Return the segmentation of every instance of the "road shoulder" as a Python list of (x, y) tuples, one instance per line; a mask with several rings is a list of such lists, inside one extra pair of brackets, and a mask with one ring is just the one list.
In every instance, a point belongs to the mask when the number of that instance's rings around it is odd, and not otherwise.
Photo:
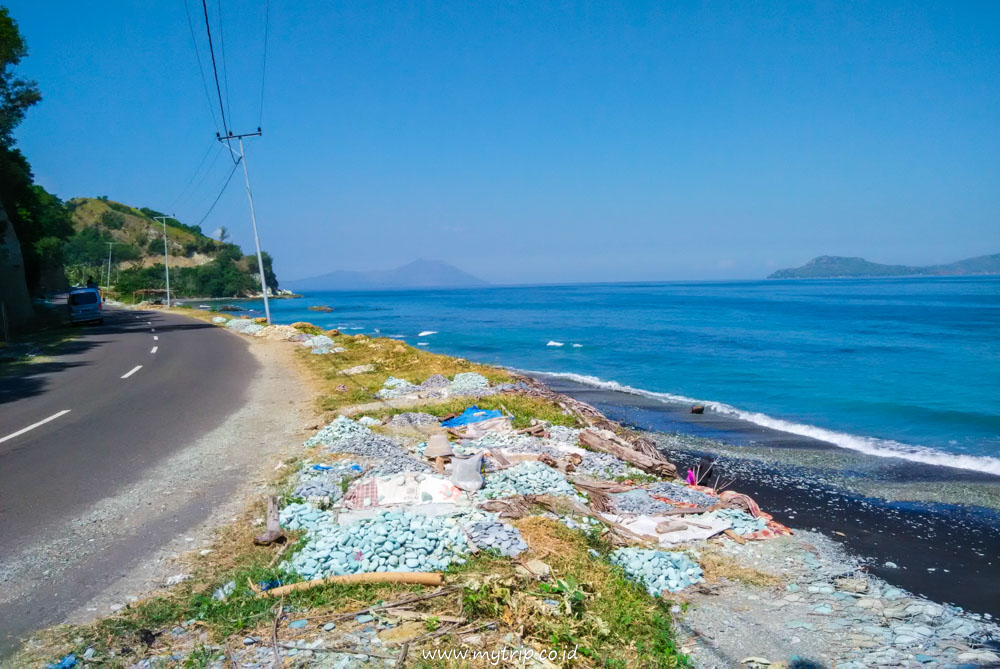
[[(0, 609), (17, 606), (17, 602), (50, 590), (54, 607), (61, 605), (59, 583), (85, 575), (89, 571), (121, 574), (111, 583), (72, 603), (66, 623), (82, 624), (108, 614), (165, 585), (177, 570), (182, 554), (209, 543), (215, 530), (247, 506), (248, 500), (261, 493), (282, 459), (303, 441), (306, 427), (315, 421), (315, 400), (290, 347), (264, 340), (248, 341), (242, 338), (239, 345), (247, 345), (258, 364), (243, 405), (216, 428), (154, 467), (143, 480), (82, 511), (49, 535), (59, 537), (43, 545), (27, 546), (4, 567), (6, 582), (0, 593)], [(53, 570), (52, 563), (64, 565)]]

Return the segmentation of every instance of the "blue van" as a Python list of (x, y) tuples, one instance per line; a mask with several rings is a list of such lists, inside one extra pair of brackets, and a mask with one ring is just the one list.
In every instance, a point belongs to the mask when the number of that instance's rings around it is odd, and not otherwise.
[(99, 291), (95, 288), (79, 288), (70, 291), (67, 300), (70, 322), (74, 324), (93, 321), (102, 324), (104, 323), (102, 301)]

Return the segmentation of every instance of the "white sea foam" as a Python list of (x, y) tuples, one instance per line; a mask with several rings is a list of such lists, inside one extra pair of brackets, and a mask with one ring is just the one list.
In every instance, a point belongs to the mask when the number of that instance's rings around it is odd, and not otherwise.
[(1000, 459), (991, 457), (948, 453), (924, 446), (913, 445), (891, 440), (856, 435), (773, 417), (763, 413), (743, 410), (721, 402), (699, 400), (681, 395), (648, 391), (587, 375), (533, 371), (526, 373), (565, 379), (578, 383), (604, 389), (651, 398), (667, 403), (700, 404), (715, 412), (769, 428), (830, 443), (836, 446), (880, 457), (892, 457), (925, 464), (972, 470), (1000, 476)]
[(426, 330), (426, 331), (419, 332), (418, 337), (423, 337), (433, 335), (438, 333), (439, 332), (435, 331)]
[(577, 343), (573, 343), (572, 346), (574, 348), (580, 348), (584, 345)]
[(429, 344), (426, 342), (418, 342), (417, 345), (420, 346), (426, 346)]
[(546, 345), (550, 347), (561, 347), (565, 345), (563, 344), (565, 343), (552, 340), (550, 340)]

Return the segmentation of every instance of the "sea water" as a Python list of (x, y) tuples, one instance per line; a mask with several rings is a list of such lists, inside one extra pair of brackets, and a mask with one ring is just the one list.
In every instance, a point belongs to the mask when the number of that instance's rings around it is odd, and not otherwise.
[[(585, 285), (496, 287), (450, 290), (309, 293), (303, 299), (271, 301), (274, 322), (308, 321), (347, 332), (398, 338), (423, 349), (521, 369), (559, 374), (580, 382), (653, 397), (666, 402), (700, 403), (738, 418), (864, 452), (1000, 474), (1000, 277), (641, 283)], [(327, 313), (306, 310), (319, 304), (335, 309)]]

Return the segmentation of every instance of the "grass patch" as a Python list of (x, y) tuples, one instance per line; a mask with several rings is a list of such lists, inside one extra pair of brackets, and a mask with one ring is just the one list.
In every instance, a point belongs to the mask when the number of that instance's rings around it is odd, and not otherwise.
[[(677, 650), (670, 624), (669, 602), (650, 597), (643, 588), (625, 579), (623, 571), (587, 553), (596, 541), (568, 528), (559, 522), (539, 517), (528, 517), (515, 522), (533, 553), (552, 568), (552, 579), (549, 585), (517, 583), (513, 578), (511, 561), (488, 554), (475, 556), (453, 573), (468, 576), (463, 596), (463, 608), (470, 617), (501, 620), (507, 627), (524, 630), (521, 635), (541, 648), (578, 648), (578, 662), (589, 665), (613, 667), (648, 666), (674, 667), (687, 665), (687, 658)], [(541, 602), (545, 599), (558, 601), (559, 612)]]
[[(512, 376), (503, 370), (457, 358), (421, 351), (397, 340), (340, 334), (332, 337), (336, 346), (343, 347), (346, 351), (333, 355), (315, 356), (304, 350), (298, 353), (306, 357), (307, 365), (317, 376), (323, 397), (319, 401), (319, 409), (330, 413), (344, 407), (370, 402), (376, 399), (375, 395), (391, 375), (417, 384), (421, 383), (433, 374), (441, 374), (451, 378), (460, 372), (478, 372), (494, 383), (511, 382)], [(372, 371), (360, 374), (346, 375), (341, 372), (347, 369), (369, 364), (373, 365)]]

